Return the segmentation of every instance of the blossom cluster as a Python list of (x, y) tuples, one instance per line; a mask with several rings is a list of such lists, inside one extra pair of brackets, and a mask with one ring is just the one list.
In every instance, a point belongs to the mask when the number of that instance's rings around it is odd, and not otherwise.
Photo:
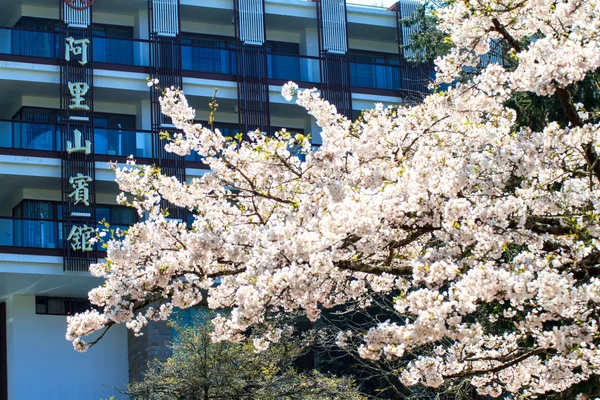
[[(498, 396), (506, 392), (529, 396), (564, 390), (600, 371), (598, 308), (600, 301), (600, 185), (590, 158), (600, 146), (600, 125), (586, 120), (585, 104), (572, 106), (580, 120), (565, 126), (553, 121), (540, 131), (516, 125), (516, 112), (505, 104), (514, 91), (549, 96), (579, 81), (600, 66), (598, 1), (568, 0), (561, 2), (529, 1), (467, 0), (453, 3), (439, 15), (455, 46), (449, 55), (437, 62), (440, 80), (453, 81), (462, 70), (476, 66), (492, 40), (505, 40), (512, 50), (514, 69), (492, 64), (472, 78), (462, 79), (444, 92), (430, 94), (420, 105), (393, 107), (375, 106), (354, 123), (342, 116), (314, 90), (300, 90), (293, 82), (284, 86), (282, 94), (307, 110), (321, 128), (322, 146), (312, 151), (310, 137), (282, 131), (272, 136), (250, 131), (247, 141), (234, 140), (193, 122), (194, 113), (179, 90), (167, 90), (161, 100), (162, 109), (180, 131), (166, 148), (182, 156), (196, 151), (211, 169), (201, 177), (185, 183), (132, 161), (116, 170), (120, 202), (134, 207), (145, 220), (131, 227), (122, 239), (109, 241), (106, 260), (90, 270), (105, 283), (90, 293), (90, 300), (103, 310), (70, 317), (67, 337), (79, 350), (85, 350), (84, 336), (119, 322), (138, 333), (150, 321), (168, 318), (174, 307), (187, 308), (206, 301), (211, 308), (228, 308), (231, 312), (214, 320), (214, 340), (241, 340), (250, 327), (264, 324), (269, 313), (302, 311), (314, 322), (324, 309), (359, 301), (367, 305), (370, 294), (394, 296), (394, 320), (375, 324), (361, 337), (360, 356), (373, 360), (418, 354), (398, 376), (406, 385), (421, 384), (436, 387), (453, 378), (469, 378), (481, 394)], [(169, 219), (163, 207), (164, 201), (195, 214), (192, 225)], [(253, 341), (256, 351), (264, 351), (279, 333), (268, 329)], [(336, 340), (341, 347), (358, 338), (351, 332), (341, 332)]]

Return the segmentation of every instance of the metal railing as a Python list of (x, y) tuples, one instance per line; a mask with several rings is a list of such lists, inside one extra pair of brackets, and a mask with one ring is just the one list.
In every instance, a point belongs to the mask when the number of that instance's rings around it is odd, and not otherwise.
[[(60, 133), (60, 124), (20, 121), (0, 120), (0, 148), (43, 151), (62, 151), (63, 144)], [(94, 145), (93, 150), (95, 154), (113, 156), (128, 156), (132, 155), (137, 158), (152, 158), (152, 132), (143, 130), (119, 129), (94, 127)]]
[(268, 76), (272, 79), (288, 80), (300, 82), (320, 83), (321, 79), (320, 72), (320, 63), (318, 57), (300, 55), (286, 54), (279, 54), (271, 53), (267, 55), (268, 65)]
[[(0, 246), (46, 249), (61, 249), (65, 246), (63, 227), (63, 222), (59, 220), (32, 218), (10, 217), (0, 217)], [(129, 228), (129, 225), (117, 224), (110, 224), (109, 229), (115, 229), (119, 228), (125, 230)], [(97, 243), (94, 245), (98, 250), (102, 250), (101, 243)], [(97, 228), (101, 231), (105, 227), (98, 223)], [(108, 234), (104, 239), (109, 240)]]
[[(351, 61), (350, 66), (351, 87), (384, 90), (426, 91), (428, 82), (433, 74), (428, 67), (404, 63), (400, 65), (384, 64)], [(56, 32), (10, 27), (12, 28), (0, 28), (0, 54), (53, 59), (60, 59), (60, 34)], [(92, 38), (93, 61), (106, 64), (149, 67), (149, 41), (142, 39), (96, 36)], [(182, 71), (236, 76), (236, 49), (186, 44), (182, 44)], [(272, 79), (314, 83), (321, 83), (320, 63), (318, 57), (290, 54), (268, 53), (268, 77)]]
[(136, 158), (153, 158), (152, 149), (152, 131), (122, 129), (100, 128), (96, 127), (94, 130), (94, 154), (114, 156), (128, 156), (132, 155)]
[(182, 67), (183, 71), (188, 71), (219, 74), (232, 75), (236, 75), (236, 56), (235, 49), (214, 47), (193, 45), (194, 44), (182, 44)]
[(60, 249), (63, 245), (63, 226), (61, 221), (11, 217), (0, 217), (0, 246), (21, 247), (49, 249)]
[(123, 38), (115, 37), (93, 37), (93, 58), (94, 62), (111, 64), (137, 66), (146, 67), (150, 67), (149, 54), (149, 41), (140, 39)]

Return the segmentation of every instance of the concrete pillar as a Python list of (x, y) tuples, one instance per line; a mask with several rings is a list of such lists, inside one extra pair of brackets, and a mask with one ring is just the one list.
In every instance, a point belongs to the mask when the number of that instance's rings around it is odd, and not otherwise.
[(143, 380), (143, 373), (147, 370), (148, 362), (155, 360), (165, 360), (172, 354), (168, 345), (172, 338), (172, 330), (168, 323), (164, 321), (158, 322), (150, 322), (142, 331), (144, 335), (137, 337), (128, 329), (128, 350), (129, 372), (129, 378), (130, 382)]

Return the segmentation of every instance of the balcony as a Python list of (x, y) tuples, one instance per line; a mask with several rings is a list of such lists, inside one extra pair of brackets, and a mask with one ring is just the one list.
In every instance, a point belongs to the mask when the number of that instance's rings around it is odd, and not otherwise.
[(184, 44), (182, 47), (182, 70), (187, 71), (216, 74), (236, 75), (236, 54), (235, 49), (215, 47), (201, 46), (189, 44)]
[[(65, 245), (64, 241), (63, 222), (55, 220), (11, 217), (0, 217), (0, 247), (9, 247), (52, 250), (55, 249), (62, 249)], [(111, 224), (109, 229), (128, 229), (129, 225)], [(96, 242), (95, 247), (98, 250), (102, 250), (101, 244)], [(104, 226), (100, 224), (96, 227), (100, 230), (104, 229)], [(110, 239), (107, 235), (106, 240)]]
[(20, 28), (0, 28), (0, 54), (56, 59), (60, 48), (59, 37), (57, 32), (26, 29)]
[[(350, 70), (351, 86), (359, 91), (363, 89), (372, 89), (382, 91), (406, 91), (423, 92), (427, 90), (427, 83), (433, 76), (428, 67), (408, 64), (399, 65), (392, 59), (383, 63), (357, 60), (350, 62)], [(60, 36), (59, 32), (27, 29), (26, 28), (0, 28), (0, 54), (22, 57), (33, 57), (55, 63), (60, 57)], [(150, 44), (148, 40), (102, 36), (93, 36), (92, 41), (92, 58), (95, 63), (102, 64), (146, 68), (150, 67)], [(226, 79), (234, 79), (237, 72), (236, 63), (236, 52), (234, 48), (204, 46), (192, 44), (183, 44), (181, 48), (182, 66), (183, 73), (198, 73), (216, 75), (221, 75)], [(316, 84), (321, 83), (320, 62), (318, 57), (293, 54), (267, 53), (268, 78), (280, 81), (294, 81)], [(100, 68), (109, 68), (101, 65)]]
[(45, 249), (61, 249), (63, 246), (63, 227), (62, 222), (50, 220), (9, 217), (0, 217), (0, 246)]
[(401, 65), (366, 63), (354, 61), (350, 63), (350, 70), (351, 84), (353, 88), (361, 88), (396, 91), (400, 90), (414, 92), (427, 92), (428, 83), (434, 78), (434, 72), (426, 65), (421, 65), (405, 64)]
[[(0, 148), (8, 149), (29, 150), (45, 152), (62, 151), (62, 141), (59, 124), (0, 120)], [(152, 158), (152, 135), (151, 131), (102, 128), (96, 127), (94, 131), (94, 153), (98, 155), (115, 156), (121, 156), (125, 157), (132, 155), (137, 158)]]
[(94, 153), (99, 155), (116, 156), (123, 156), (127, 157), (132, 155), (136, 158), (153, 158), (152, 145), (152, 131), (99, 128), (94, 128)]
[(100, 63), (145, 67), (150, 67), (149, 56), (149, 41), (140, 39), (135, 39), (111, 37), (102, 36), (104, 37), (93, 37), (92, 41), (93, 55), (93, 62)]
[(11, 149), (33, 150), (46, 151), (60, 151), (62, 148), (62, 143), (59, 132), (59, 125), (55, 124), (27, 122), (0, 120), (0, 148)]
[[(26, 29), (14, 28), (0, 28), (0, 54), (51, 59), (57, 59), (62, 55), (60, 49), (60, 36), (59, 32)], [(92, 37), (93, 61), (99, 63), (145, 67), (149, 67), (149, 44), (148, 40), (111, 37)]]
[(271, 79), (300, 82), (319, 83), (321, 82), (319, 57), (315, 57), (299, 55), (293, 55), (269, 53), (267, 57), (268, 65), (268, 77)]

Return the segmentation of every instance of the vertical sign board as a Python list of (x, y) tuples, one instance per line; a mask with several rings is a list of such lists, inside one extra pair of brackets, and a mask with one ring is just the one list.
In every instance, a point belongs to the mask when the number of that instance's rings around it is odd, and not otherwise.
[(337, 107), (338, 112), (350, 118), (352, 117), (352, 102), (350, 72), (350, 65), (348, 55), (348, 40), (347, 27), (346, 0), (315, 0), (317, 12), (322, 91), (323, 97)]
[(241, 132), (245, 135), (250, 131), (258, 129), (263, 132), (270, 133), (270, 123), (269, 94), (265, 21), (264, 8), (264, 0), (234, 0), (234, 15), (236, 39), (236, 65), (238, 104), (238, 118)]
[(95, 212), (95, 169), (93, 119), (93, 81), (91, 7), (93, 0), (60, 0), (59, 4), (61, 15), (60, 44), (61, 53), (60, 72), (60, 132), (62, 140), (62, 234), (64, 254), (64, 271), (87, 271), (90, 264), (97, 261), (97, 250), (90, 239), (94, 238), (97, 224)]
[[(149, 0), (148, 5), (150, 48), (150, 58), (151, 78), (158, 79), (160, 88), (171, 88), (182, 89), (182, 71), (179, 0)], [(181, 181), (185, 181), (186, 177), (184, 157), (165, 151), (164, 147), (167, 142), (160, 139), (160, 132), (166, 132), (172, 137), (176, 130), (171, 121), (161, 113), (159, 101), (161, 90), (152, 86), (150, 90), (152, 137), (153, 143), (153, 160), (160, 167), (162, 172), (170, 176), (174, 176)], [(174, 207), (163, 200), (162, 208), (168, 209), (170, 218), (186, 221), (187, 210)]]

